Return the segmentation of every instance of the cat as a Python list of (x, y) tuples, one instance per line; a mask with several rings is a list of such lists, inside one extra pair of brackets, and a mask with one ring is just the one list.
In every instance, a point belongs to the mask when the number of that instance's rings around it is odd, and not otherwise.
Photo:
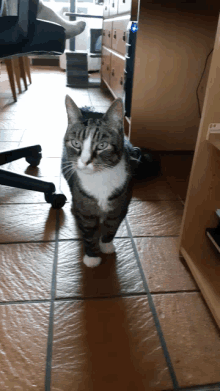
[(68, 125), (63, 144), (62, 167), (63, 174), (69, 185), (72, 195), (72, 211), (76, 219), (78, 227), (81, 232), (84, 245), (84, 252), (83, 263), (89, 267), (97, 267), (101, 262), (101, 252), (108, 254), (115, 252), (113, 240), (116, 233), (128, 210), (132, 195), (132, 179), (133, 173), (140, 156), (139, 148), (134, 147), (124, 135), (123, 120), (123, 101), (119, 98), (115, 100), (105, 114), (88, 112), (79, 109), (72, 99), (67, 95), (65, 101), (68, 120)]

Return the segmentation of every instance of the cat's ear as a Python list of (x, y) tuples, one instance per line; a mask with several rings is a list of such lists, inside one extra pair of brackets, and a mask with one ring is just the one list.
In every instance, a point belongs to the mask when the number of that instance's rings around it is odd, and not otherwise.
[(117, 98), (112, 104), (106, 113), (103, 117), (103, 121), (104, 120), (110, 124), (115, 123), (118, 129), (119, 128), (120, 130), (121, 126), (123, 129), (123, 119), (124, 115), (123, 108), (123, 102), (121, 98)]
[(68, 123), (72, 125), (80, 121), (80, 119), (82, 116), (80, 109), (79, 109), (75, 103), (70, 97), (69, 95), (66, 95), (65, 102), (67, 113), (68, 119)]

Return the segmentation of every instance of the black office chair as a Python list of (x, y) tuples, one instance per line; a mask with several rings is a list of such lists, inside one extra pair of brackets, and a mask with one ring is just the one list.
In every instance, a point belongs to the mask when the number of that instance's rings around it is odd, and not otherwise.
[[(23, 56), (35, 53), (39, 55), (47, 53), (60, 55), (64, 52), (65, 46), (65, 31), (63, 27), (57, 24), (36, 19), (38, 7), (38, 0), (18, 0), (18, 16), (4, 16), (0, 18), (0, 60), (17, 56)], [(62, 208), (66, 201), (65, 194), (56, 194), (56, 189), (54, 183), (43, 181), (28, 175), (22, 175), (6, 170), (0, 169), (0, 185), (4, 185), (12, 187), (36, 191), (44, 193), (46, 202), (51, 203), (52, 207), (57, 209)], [(38, 166), (42, 157), (40, 144), (28, 147), (6, 151), (0, 153), (0, 166), (19, 159), (25, 157), (27, 162), (33, 167)]]

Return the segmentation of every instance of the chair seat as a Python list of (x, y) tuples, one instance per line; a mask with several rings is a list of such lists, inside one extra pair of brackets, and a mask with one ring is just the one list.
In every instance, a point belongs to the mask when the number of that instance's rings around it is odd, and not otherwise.
[(14, 46), (13, 42), (20, 43), (24, 40), (24, 34), (23, 34), (21, 29), (20, 29), (16, 26), (18, 22), (18, 17), (16, 16), (6, 16), (1, 18), (0, 29), (0, 45), (9, 45)]
[[(36, 20), (35, 30), (33, 38), (25, 43), (17, 44), (5, 45), (0, 48), (0, 58), (4, 58), (11, 57), (16, 53), (21, 54), (26, 54), (33, 53), (37, 52), (37, 54), (51, 53), (52, 54), (63, 54), (65, 47), (65, 29), (61, 26), (55, 23), (40, 20)], [(4, 19), (8, 19), (5, 16)]]

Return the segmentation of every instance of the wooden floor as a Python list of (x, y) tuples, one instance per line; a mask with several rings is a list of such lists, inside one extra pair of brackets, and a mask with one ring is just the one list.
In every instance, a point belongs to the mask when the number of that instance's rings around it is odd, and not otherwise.
[(82, 262), (81, 240), (77, 233), (74, 219), (71, 213), (71, 196), (60, 170), (62, 141), (67, 125), (64, 101), (66, 93), (70, 95), (80, 108), (85, 105), (92, 106), (104, 113), (113, 100), (110, 94), (96, 88), (87, 90), (66, 88), (65, 73), (58, 68), (32, 67), (32, 84), (18, 96), (18, 101), (14, 103), (4, 65), (0, 77), (0, 151), (28, 145), (41, 144), (43, 151), (43, 157), (38, 169), (31, 169), (24, 159), (10, 164), (8, 169), (53, 181), (57, 187), (61, 187), (68, 201), (61, 211), (52, 210), (40, 193), (0, 186), (0, 390), (102, 391), (203, 390), (220, 390), (220, 338), (219, 331), (184, 260), (178, 256), (178, 240), (192, 158), (192, 154), (161, 153), (163, 175), (157, 179), (136, 184), (127, 219), (121, 225), (115, 237), (116, 255), (103, 256), (103, 263), (97, 269), (88, 269)]

